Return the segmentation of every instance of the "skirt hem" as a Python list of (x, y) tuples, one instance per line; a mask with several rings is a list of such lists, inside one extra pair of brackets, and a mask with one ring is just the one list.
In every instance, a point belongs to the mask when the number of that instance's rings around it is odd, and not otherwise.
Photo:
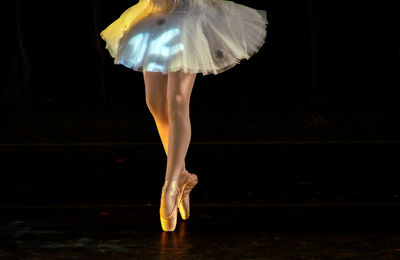
[(195, 74), (200, 73), (204, 75), (202, 76), (210, 75), (212, 74), (217, 75), (226, 71), (234, 67), (239, 64), (240, 64), (240, 61), (245, 59), (248, 60), (257, 53), (258, 53), (261, 48), (262, 48), (266, 41), (266, 33), (263, 38), (258, 45), (255, 46), (255, 50), (249, 53), (247, 57), (242, 57), (237, 59), (237, 61), (226, 66), (221, 68), (210, 70), (212, 69), (190, 68), (189, 68), (181, 66), (175, 68), (171, 68), (166, 70), (151, 70), (143, 69), (143, 66), (127, 66), (119, 62), (116, 62), (117, 59), (113, 57), (114, 59), (114, 63), (122, 65), (127, 68), (139, 72), (157, 72), (161, 73), (165, 75), (171, 72), (175, 72), (182, 71), (185, 73), (191, 73)]

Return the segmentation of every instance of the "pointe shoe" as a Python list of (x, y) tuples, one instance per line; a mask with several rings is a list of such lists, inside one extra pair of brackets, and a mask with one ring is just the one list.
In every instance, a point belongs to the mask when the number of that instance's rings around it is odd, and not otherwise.
[[(159, 211), (161, 224), (163, 231), (174, 231), (176, 227), (177, 219), (177, 207), (180, 195), (181, 195), (181, 189), (179, 188), (178, 181), (174, 181), (166, 180), (162, 189), (162, 193), (160, 203), (160, 209)], [(171, 210), (172, 207), (172, 212)]]
[(198, 178), (196, 174), (192, 173), (190, 173), (185, 169), (184, 175), (185, 173), (186, 177), (182, 190), (180, 198), (179, 197), (178, 207), (180, 214), (183, 220), (187, 220), (189, 218), (190, 214), (190, 197), (189, 195), (191, 190), (195, 187), (198, 182)]

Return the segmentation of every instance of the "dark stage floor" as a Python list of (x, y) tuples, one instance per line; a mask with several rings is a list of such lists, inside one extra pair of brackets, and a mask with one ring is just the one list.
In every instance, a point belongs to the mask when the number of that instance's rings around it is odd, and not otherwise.
[(175, 232), (163, 232), (159, 223), (158, 205), (100, 205), (40, 206), (1, 208), (1, 229), (0, 259), (308, 259), (400, 259), (399, 213), (399, 205), (377, 205), (369, 204), (347, 205), (331, 205), (278, 204), (272, 205), (192, 204), (192, 217), (187, 221), (182, 221), (178, 215), (178, 223)]
[(199, 175), (199, 183), (191, 194), (192, 207), (190, 220), (185, 222), (179, 218), (176, 231), (172, 233), (163, 232), (159, 220), (159, 203), (165, 171), (166, 157), (151, 117), (143, 103), (121, 104), (105, 108), (88, 104), (3, 106), (0, 112), (4, 123), (0, 130), (0, 158), (2, 179), (0, 193), (0, 259), (308, 259), (400, 259), (400, 168), (398, 162), (400, 147), (398, 105), (395, 98), (371, 98), (325, 100), (319, 103), (287, 98), (255, 101), (196, 102), (192, 102), (192, 140), (186, 159), (187, 169)]

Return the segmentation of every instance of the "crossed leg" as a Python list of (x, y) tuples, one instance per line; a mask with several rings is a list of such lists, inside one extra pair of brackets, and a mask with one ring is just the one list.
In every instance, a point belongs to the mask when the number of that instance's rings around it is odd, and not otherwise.
[(144, 77), (146, 92), (146, 102), (149, 109), (155, 120), (159, 134), (163, 144), (164, 149), (167, 155), (167, 166), (165, 180), (178, 181), (181, 172), (185, 166), (185, 158), (190, 143), (191, 135), (191, 126), (189, 114), (189, 110), (190, 98), (195, 80), (197, 74), (188, 74), (181, 71), (168, 73), (168, 75), (156, 72), (144, 72)]

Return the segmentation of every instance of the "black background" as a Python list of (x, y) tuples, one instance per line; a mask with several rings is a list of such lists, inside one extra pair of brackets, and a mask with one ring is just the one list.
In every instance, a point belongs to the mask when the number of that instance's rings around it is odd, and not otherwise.
[[(266, 10), (269, 22), (266, 43), (259, 53), (227, 72), (219, 75), (199, 76), (193, 94), (193, 99), (228, 99), (253, 98), (262, 99), (268, 96), (353, 95), (394, 95), (399, 85), (400, 58), (399, 19), (395, 1), (256, 1), (236, 1), (254, 8)], [(15, 0), (4, 2), (8, 12), (3, 17), (3, 33), (5, 45), (2, 62), (6, 63), (7, 75), (2, 78), (2, 97), (6, 100), (50, 100), (54, 102), (77, 100), (102, 103), (106, 102), (140, 100), (144, 99), (144, 91), (142, 74), (113, 63), (99, 34), (104, 29), (136, 1), (72, 1), (60, 2)]]
[[(272, 201), (399, 201), (397, 160), (400, 128), (398, 95), (400, 63), (399, 15), (394, 1), (252, 1), (237, 1), (253, 8), (266, 10), (269, 22), (266, 43), (257, 54), (228, 71), (218, 75), (198, 76), (191, 97), (192, 137), (186, 160), (189, 171), (197, 173), (204, 188), (199, 187), (197, 201), (249, 199)], [(0, 143), (4, 172), (3, 203), (12, 201), (65, 202), (143, 201), (158, 202), (160, 189), (165, 174), (166, 158), (154, 121), (145, 104), (145, 91), (142, 74), (115, 64), (98, 34), (137, 1), (71, 1), (61, 2), (16, 0), (4, 2), (2, 21), (4, 50), (1, 62), (5, 63), (1, 80), (2, 105), (0, 111), (3, 124), (0, 130)]]

